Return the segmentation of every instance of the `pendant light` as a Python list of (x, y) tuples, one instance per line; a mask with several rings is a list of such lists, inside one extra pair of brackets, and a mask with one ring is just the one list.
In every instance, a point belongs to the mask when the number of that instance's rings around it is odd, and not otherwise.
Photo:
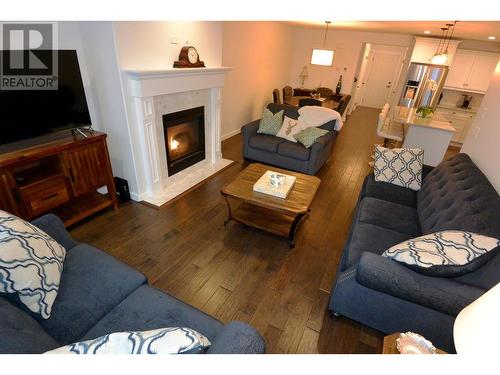
[(326, 43), (329, 24), (332, 22), (330, 21), (325, 21), (326, 25), (326, 29), (325, 32), (323, 49), (313, 49), (311, 59), (311, 65), (331, 66), (333, 61), (334, 51), (326, 49)]
[(448, 61), (448, 50), (449, 44), (453, 35), (454, 31), (457, 21), (452, 24), (446, 24), (446, 28), (441, 28), (442, 32), (442, 36), (440, 40), (436, 51), (434, 55), (431, 60), (432, 63), (438, 65), (445, 65)]

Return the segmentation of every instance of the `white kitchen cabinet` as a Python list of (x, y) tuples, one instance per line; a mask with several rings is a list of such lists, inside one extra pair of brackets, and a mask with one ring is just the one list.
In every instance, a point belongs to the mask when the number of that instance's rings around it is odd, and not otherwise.
[[(432, 64), (432, 58), (435, 54), (439, 44), (440, 39), (430, 38), (426, 38), (416, 37), (414, 46), (411, 58), (411, 62), (424, 63), (428, 64)], [(450, 65), (454, 58), (455, 52), (457, 48), (460, 41), (456, 41), (452, 40), (448, 47), (448, 61), (445, 65)]]
[(465, 111), (444, 109), (438, 107), (435, 112), (440, 114), (449, 121), (456, 130), (452, 139), (451, 142), (462, 144), (466, 137), (471, 124), (474, 118), (474, 114), (469, 113)]
[(470, 53), (463, 53), (459, 49), (456, 54), (452, 64), (449, 69), (448, 74), (445, 81), (444, 88), (457, 88), (463, 90), (467, 81), (470, 72), (474, 63), (475, 55)]
[(487, 91), (490, 82), (498, 62), (499, 55), (495, 53), (484, 52), (480, 51), (461, 50), (457, 50), (455, 57), (450, 67), (444, 86), (446, 88), (457, 90), (483, 93)]

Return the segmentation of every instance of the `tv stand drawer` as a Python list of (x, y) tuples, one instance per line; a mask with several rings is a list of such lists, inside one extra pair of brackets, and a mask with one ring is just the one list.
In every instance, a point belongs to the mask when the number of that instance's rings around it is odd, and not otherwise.
[(66, 180), (63, 174), (47, 178), (19, 188), (20, 199), (23, 201), (30, 217), (34, 217), (60, 205), (66, 202), (70, 199), (66, 184)]

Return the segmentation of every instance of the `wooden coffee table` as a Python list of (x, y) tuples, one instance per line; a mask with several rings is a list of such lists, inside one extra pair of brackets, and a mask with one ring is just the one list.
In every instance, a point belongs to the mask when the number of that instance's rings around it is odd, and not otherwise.
[[(295, 246), (295, 235), (302, 220), (310, 211), (310, 206), (319, 186), (321, 180), (316, 177), (256, 163), (252, 163), (245, 169), (231, 182), (221, 190), (221, 194), (225, 197), (228, 209), (228, 218), (224, 223), (225, 227), (232, 219), (246, 225), (284, 237), (288, 238), (291, 247)], [(296, 182), (286, 199), (279, 198), (253, 191), (253, 184), (268, 170), (296, 176)], [(241, 202), (237, 209), (231, 210), (230, 198)]]

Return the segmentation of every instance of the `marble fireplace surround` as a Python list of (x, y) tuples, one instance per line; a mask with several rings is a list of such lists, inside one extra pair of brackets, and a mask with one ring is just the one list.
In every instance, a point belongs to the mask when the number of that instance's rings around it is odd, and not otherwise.
[[(232, 163), (232, 161), (221, 158), (221, 93), (225, 75), (231, 69), (224, 67), (215, 68), (197, 68), (169, 69), (153, 71), (129, 70), (123, 71), (129, 83), (130, 98), (133, 110), (133, 117), (131, 134), (138, 135), (132, 139), (132, 151), (137, 168), (142, 168), (144, 193), (136, 198), (158, 207), (166, 203)], [(205, 118), (205, 159), (171, 176), (168, 175), (167, 160), (162, 115), (197, 107), (204, 106)]]

